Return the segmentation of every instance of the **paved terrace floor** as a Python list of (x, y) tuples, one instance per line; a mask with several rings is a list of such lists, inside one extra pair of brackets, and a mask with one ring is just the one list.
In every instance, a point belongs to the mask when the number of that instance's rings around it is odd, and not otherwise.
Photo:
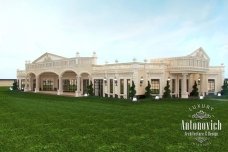
[[(46, 94), (50, 94), (57, 95), (57, 91), (39, 91), (38, 93)], [(60, 95), (63, 96), (75, 96), (75, 93), (73, 92), (64, 92)]]

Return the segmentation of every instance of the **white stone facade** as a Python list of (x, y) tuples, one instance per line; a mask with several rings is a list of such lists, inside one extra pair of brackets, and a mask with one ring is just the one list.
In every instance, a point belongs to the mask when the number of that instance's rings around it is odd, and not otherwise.
[(133, 81), (135, 82), (136, 96), (144, 95), (146, 85), (150, 82), (152, 91), (152, 95), (162, 97), (167, 80), (170, 82), (171, 92), (173, 97), (188, 98), (189, 94), (192, 90), (192, 87), (195, 81), (197, 82), (200, 95), (212, 94), (216, 94), (220, 91), (223, 84), (224, 76), (224, 66), (209, 66), (210, 59), (203, 49), (199, 48), (189, 55), (180, 57), (153, 59), (149, 61), (139, 62), (135, 61), (126, 63), (118, 63), (117, 61), (113, 64), (97, 65), (97, 58), (94, 52), (92, 57), (80, 57), (78, 52), (74, 58), (67, 58), (48, 53), (44, 54), (33, 62), (26, 62), (25, 66), (25, 70), (17, 70), (17, 77), (20, 88), (26, 91), (43, 92), (48, 92), (55, 93), (59, 95), (64, 94), (70, 94), (76, 96), (83, 96), (87, 91), (87, 87), (91, 81), (93, 84), (94, 92), (96, 96), (101, 96), (123, 98), (129, 98), (129, 88)]

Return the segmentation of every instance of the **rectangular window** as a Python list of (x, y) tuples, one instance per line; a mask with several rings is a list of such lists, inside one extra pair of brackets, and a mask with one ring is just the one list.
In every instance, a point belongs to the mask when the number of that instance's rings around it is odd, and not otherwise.
[(214, 92), (215, 90), (215, 79), (208, 79), (208, 92)]
[(76, 88), (76, 79), (64, 79), (63, 82), (63, 91), (66, 92), (75, 92)]
[(53, 81), (49, 80), (44, 80), (43, 83), (43, 90), (46, 91), (52, 91), (53, 89), (53, 83), (54, 85)]
[(174, 93), (176, 89), (175, 80), (176, 79), (172, 79), (172, 93)]
[(129, 96), (130, 86), (131, 84), (129, 83), (131, 83), (129, 78), (128, 80), (127, 78), (127, 97), (129, 100)]
[(120, 94), (124, 94), (124, 79), (120, 79)]
[(113, 79), (110, 79), (110, 93), (113, 93)]
[(158, 79), (151, 79), (151, 88), (152, 94), (159, 94), (160, 90), (160, 80)]

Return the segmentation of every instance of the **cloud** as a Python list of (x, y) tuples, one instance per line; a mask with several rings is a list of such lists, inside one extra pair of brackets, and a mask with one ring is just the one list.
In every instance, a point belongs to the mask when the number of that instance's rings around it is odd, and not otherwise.
[(16, 62), (10, 66), (10, 71), (14, 71), (18, 67), (24, 67), (24, 60), (31, 60), (35, 59), (47, 51), (56, 54), (68, 57), (73, 57), (78, 50), (82, 56), (90, 56), (94, 50), (97, 51), (100, 63), (104, 63), (106, 59), (113, 63), (116, 58), (121, 62), (131, 61), (135, 57), (140, 61), (151, 58), (186, 55), (192, 52), (202, 46), (212, 59), (211, 62), (214, 65), (224, 62), (226, 66), (228, 63), (225, 58), (227, 55), (227, 28), (228, 24), (226, 15), (228, 12), (226, 1), (186, 1), (180, 2), (179, 0), (169, 1), (145, 1), (141, 2), (135, 1), (89, 1), (68, 1), (64, 2), (60, 1), (25, 1), (0, 1), (0, 51), (5, 53), (1, 55), (1, 64), (4, 64), (2, 58), (13, 58)]

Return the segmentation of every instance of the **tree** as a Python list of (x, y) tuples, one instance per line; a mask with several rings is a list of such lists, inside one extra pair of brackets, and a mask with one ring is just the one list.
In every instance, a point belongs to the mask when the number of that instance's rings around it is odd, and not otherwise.
[(131, 99), (135, 96), (136, 93), (134, 81), (132, 81), (132, 85), (129, 90), (129, 95)]
[(18, 85), (16, 80), (15, 80), (12, 87), (13, 90), (18, 90)]
[(87, 88), (88, 93), (91, 97), (92, 96), (94, 95), (93, 90), (93, 84), (91, 80), (90, 83), (90, 84)]
[(221, 94), (224, 95), (228, 95), (228, 84), (226, 80), (224, 80), (224, 85), (223, 83)]
[(151, 86), (149, 81), (148, 80), (148, 84), (145, 89), (145, 97), (150, 97), (152, 92), (151, 90)]
[(199, 94), (196, 81), (195, 82), (192, 88), (193, 88), (191, 94), (190, 92), (190, 96), (197, 97), (198, 97)]
[(164, 89), (165, 90), (163, 96), (163, 98), (171, 98), (170, 92), (171, 93), (169, 81), (167, 79), (167, 84)]

